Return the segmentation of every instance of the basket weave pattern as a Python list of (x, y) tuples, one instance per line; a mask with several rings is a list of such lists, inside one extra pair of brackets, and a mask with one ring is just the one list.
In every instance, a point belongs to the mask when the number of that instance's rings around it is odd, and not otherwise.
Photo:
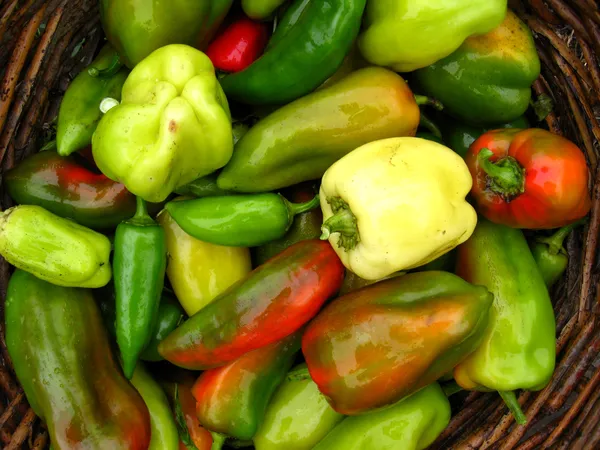
[[(567, 246), (570, 258), (567, 273), (552, 293), (557, 321), (557, 363), (555, 373), (548, 387), (538, 393), (521, 393), (519, 400), (529, 420), (527, 426), (517, 426), (497, 395), (474, 392), (460, 395), (450, 424), (431, 449), (587, 449), (600, 448), (600, 340), (598, 242), (600, 218), (600, 3), (596, 0), (513, 0), (510, 5), (533, 31), (542, 64), (542, 73), (534, 86), (535, 96), (546, 95), (554, 100), (554, 109), (542, 125), (576, 142), (586, 153), (592, 176), (593, 205), (589, 222), (570, 237)], [(89, 64), (103, 40), (96, 0), (0, 0), (0, 174), (37, 150), (50, 135), (60, 102), (68, 84), (81, 69)], [(29, 406), (14, 374), (4, 340), (4, 301), (11, 268), (0, 256), (0, 449), (46, 449), (49, 444), (46, 430)], [(2, 209), (12, 206), (11, 200), (4, 193), (0, 198)]]

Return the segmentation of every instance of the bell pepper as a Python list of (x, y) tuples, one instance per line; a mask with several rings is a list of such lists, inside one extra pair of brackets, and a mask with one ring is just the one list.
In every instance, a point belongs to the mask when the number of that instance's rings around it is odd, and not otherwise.
[(147, 450), (151, 435), (149, 414), (142, 398), (122, 375), (112, 353), (101, 319), (99, 311), (90, 290), (60, 287), (41, 280), (22, 270), (16, 270), (10, 278), (5, 306), (6, 343), (15, 371), (31, 407), (47, 426), (51, 442), (55, 450), (64, 450), (76, 448), (114, 448), (136, 450)]
[(111, 179), (122, 182), (131, 192), (149, 202), (162, 202), (174, 190), (225, 165), (231, 157), (233, 146), (231, 120), (227, 101), (217, 80), (210, 59), (200, 51), (184, 45), (170, 45), (158, 49), (137, 65), (128, 77), (123, 87), (121, 104), (113, 107), (102, 118), (93, 136), (92, 146), (94, 158), (100, 170)]
[(289, 377), (297, 370), (306, 369), (306, 364), (301, 364), (294, 369), (283, 382), (275, 393), (266, 411), (264, 421), (253, 438), (255, 450), (310, 450), (345, 417), (332, 409), (325, 398), (320, 392), (316, 384), (310, 379), (295, 379)]
[(56, 139), (58, 154), (66, 156), (91, 144), (93, 134), (102, 116), (99, 106), (102, 100), (108, 96), (120, 100), (122, 87), (127, 77), (128, 71), (121, 66), (116, 52), (108, 43), (101, 51), (96, 59), (71, 82), (61, 102), (57, 123), (57, 132)]
[(59, 217), (41, 207), (32, 205), (20, 205), (6, 210), (0, 214), (0, 253), (6, 261), (18, 268), (28, 271), (40, 279), (62, 286), (98, 288), (106, 285), (111, 279), (111, 266), (109, 260), (111, 244), (107, 237), (70, 220)]
[(573, 143), (562, 137), (540, 129), (531, 129), (525, 130), (513, 129), (492, 131), (485, 134), (473, 143), (465, 159), (473, 178), (473, 187), (471, 192), (479, 212), (491, 221), (512, 227), (526, 229), (550, 229), (565, 226), (587, 215), (591, 207), (591, 201), (588, 189), (589, 176), (585, 157), (582, 151)]
[(326, 307), (309, 325), (303, 337), (302, 348), (311, 377), (336, 411), (342, 414), (355, 415), (391, 405), (440, 378), (476, 349), (482, 341), (488, 322), (488, 317), (493, 297), (485, 287), (471, 285), (451, 273), (430, 271), (409, 274), (383, 281), (340, 297)]
[(429, 0), (370, 0), (367, 5), (364, 22), (364, 29), (358, 39), (359, 48), (366, 60), (375, 65), (389, 67), (398, 72), (410, 72), (430, 65), (454, 52), (468, 37), (489, 32), (501, 24), (505, 17), (507, 9), (507, 0), (438, 0), (434, 3)]
[(416, 72), (414, 78), (421, 90), (428, 95), (437, 99), (444, 105), (444, 112), (460, 120), (470, 124), (494, 124), (512, 121), (524, 114), (528, 108), (531, 100), (531, 85), (540, 75), (540, 62), (530, 29), (509, 9), (503, 24), (484, 35), (470, 37), (452, 54)]
[(192, 388), (192, 392), (197, 402), (196, 410), (199, 421), (206, 429), (241, 440), (248, 440), (252, 439), (263, 420), (267, 407), (274, 392), (283, 381), (294, 360), (295, 355), (300, 349), (300, 333), (295, 333), (280, 341), (247, 353), (227, 365), (203, 372)]
[[(351, 48), (359, 30), (366, 0), (331, 0), (326, 2), (309, 2), (296, 22), (281, 38), (277, 37), (279, 29), (275, 30), (273, 37), (276, 40), (261, 57), (244, 70), (226, 76), (220, 80), (224, 91), (230, 99), (253, 105), (276, 104), (284, 104), (310, 93), (336, 72)], [(301, 3), (305, 0), (294, 0)]]
[(218, 246), (195, 239), (183, 231), (172, 218), (167, 211), (162, 211), (157, 218), (158, 223), (162, 226), (165, 231), (168, 255), (167, 276), (180, 303), (190, 317), (208, 304), (229, 287), (243, 278), (252, 270), (250, 254), (248, 248)]
[(239, 140), (232, 158), (219, 175), (217, 183), (220, 188), (242, 192), (260, 192), (269, 191), (320, 178), (333, 163), (359, 146), (380, 139), (401, 136), (415, 136), (420, 116), (419, 106), (405, 81), (399, 75), (382, 68), (371, 67), (356, 71), (335, 84), (299, 99), (279, 109), (257, 123)]
[(458, 249), (456, 273), (468, 282), (487, 287), (494, 296), (490, 320), (481, 346), (454, 369), (454, 378), (462, 388), (472, 390), (498, 390), (515, 416), (516, 421), (522, 425), (526, 420), (513, 393), (514, 389), (540, 390), (546, 386), (553, 374), (555, 362), (555, 321), (552, 304), (543, 279), (521, 231), (481, 219), (472, 237)]
[(428, 140), (407, 137), (374, 141), (353, 151), (332, 165), (323, 176), (320, 192), (321, 205), (324, 219), (322, 239), (328, 239), (346, 267), (360, 277), (369, 280), (382, 279), (396, 272), (422, 266), (448, 252), (469, 238), (475, 226), (477, 218), (474, 210), (465, 198), (471, 188), (471, 179), (464, 161), (447, 147)]
[(229, 25), (209, 45), (206, 51), (207, 55), (211, 60), (216, 69), (226, 72), (234, 73), (243, 70), (253, 63), (263, 52), (269, 37), (269, 29), (266, 23), (256, 22), (245, 17), (241, 17)]
[(135, 211), (135, 196), (129, 193), (123, 184), (112, 181), (102, 174), (94, 173), (78, 163), (73, 157), (62, 157), (52, 151), (41, 151), (26, 158), (4, 174), (4, 185), (8, 194), (16, 203), (40, 206), (59, 216), (73, 220), (81, 225), (95, 229), (108, 229), (116, 227), (121, 221), (133, 215)]
[(282, 238), (291, 226), (296, 215), (319, 207), (319, 200), (318, 196), (304, 203), (290, 203), (282, 195), (271, 193), (263, 193), (251, 195), (234, 195), (222, 197), (208, 197), (167, 203), (165, 208), (181, 228), (190, 235), (200, 240), (219, 245), (239, 247), (252, 247), (264, 244), (275, 239)]
[(530, 248), (539, 270), (547, 287), (550, 288), (557, 282), (566, 270), (569, 258), (566, 250), (563, 245), (564, 241), (573, 230), (586, 221), (580, 220), (564, 227), (555, 232), (552, 236), (546, 237), (539, 236), (530, 244)]
[(242, 0), (241, 4), (242, 8), (246, 15), (256, 20), (261, 20), (268, 19), (286, 0)]
[[(272, 257), (278, 254), (290, 246), (303, 240), (318, 239), (321, 233), (320, 229), (322, 222), (322, 213), (319, 207), (296, 215), (291, 226), (284, 236), (266, 243), (256, 248), (254, 254), (255, 263), (259, 266)], [(305, 183), (289, 190), (287, 194), (293, 202), (308, 202), (314, 197), (315, 191), (312, 183)]]
[(131, 382), (142, 397), (149, 411), (151, 428), (151, 438), (148, 450), (179, 450), (179, 441), (178, 430), (167, 397), (160, 386), (151, 376), (147, 371), (142, 363), (136, 366)]
[(222, 366), (253, 350), (266, 346), (294, 333), (315, 316), (325, 302), (336, 293), (342, 282), (344, 272), (343, 266), (329, 244), (318, 240), (299, 242), (256, 269), (245, 278), (231, 287), (216, 299), (185, 322), (160, 343), (159, 352), (165, 359), (178, 366), (194, 370), (203, 370)]
[(128, 380), (132, 377), (139, 357), (151, 340), (158, 317), (159, 306), (163, 287), (167, 260), (167, 254), (165, 231), (148, 214), (145, 202), (138, 197), (136, 214), (130, 219), (120, 224), (115, 232), (113, 265), (116, 300), (116, 336), (122, 359), (124, 373)]
[(389, 450), (423, 450), (433, 443), (449, 423), (451, 414), (450, 404), (445, 394), (437, 383), (433, 383), (391, 407), (386, 409), (368, 414), (346, 418), (312, 449), (315, 450), (361, 450), (366, 449)]
[(201, 47), (209, 40), (225, 17), (234, 0), (172, 0), (165, 2), (158, 0), (100, 0), (100, 16), (104, 30), (108, 40), (118, 51), (122, 60), (128, 67), (132, 68), (154, 51), (170, 44), (184, 44)]

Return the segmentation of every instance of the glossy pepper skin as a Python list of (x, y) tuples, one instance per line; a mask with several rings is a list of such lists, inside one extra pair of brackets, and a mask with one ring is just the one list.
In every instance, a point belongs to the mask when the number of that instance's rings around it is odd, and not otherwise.
[[(278, 239), (270, 241), (256, 248), (254, 254), (255, 265), (260, 265), (292, 245), (303, 240), (316, 239), (321, 235), (322, 213), (319, 207), (296, 215), (292, 224), (284, 236)], [(285, 194), (294, 202), (307, 202), (314, 198), (315, 192), (315, 188), (312, 183), (303, 183), (288, 190)]]
[(175, 190), (175, 192), (180, 195), (184, 196), (201, 197), (223, 196), (235, 194), (231, 191), (228, 191), (221, 189), (217, 186), (217, 174), (215, 173), (199, 178)]
[(6, 343), (17, 376), (34, 411), (46, 423), (54, 450), (64, 450), (76, 448), (97, 449), (115, 448), (137, 450), (147, 450), (151, 432), (148, 411), (141, 397), (123, 376), (112, 354), (99, 312), (90, 290), (60, 287), (43, 281), (24, 271), (16, 270), (10, 279), (6, 302)]
[(187, 45), (168, 45), (153, 52), (135, 67), (128, 77), (123, 87), (121, 104), (114, 107), (103, 116), (94, 134), (92, 143), (93, 155), (98, 167), (108, 178), (124, 183), (129, 191), (149, 202), (162, 202), (176, 189), (225, 165), (231, 157), (233, 146), (231, 119), (227, 100), (216, 78), (213, 65), (205, 54)]
[[(309, 3), (296, 23), (280, 38), (276, 38), (279, 30), (275, 30), (274, 36), (277, 40), (263, 55), (245, 70), (227, 76), (220, 80), (223, 89), (229, 98), (245, 103), (256, 105), (273, 104), (284, 104), (310, 93), (336, 72), (350, 50), (359, 31), (366, 0), (323, 0)], [(304, 0), (294, 0), (300, 3)]]
[(63, 157), (52, 151), (41, 151), (28, 157), (4, 174), (4, 185), (9, 195), (16, 203), (40, 206), (61, 217), (71, 219), (84, 226), (101, 230), (114, 228), (122, 221), (135, 213), (135, 196), (128, 192), (124, 185), (113, 181), (101, 174), (94, 173), (78, 163), (73, 157)]
[(148, 450), (179, 450), (179, 436), (175, 420), (172, 414), (168, 399), (160, 384), (155, 381), (145, 368), (141, 363), (136, 366), (131, 382), (142, 397), (149, 411), (151, 428), (151, 438)]
[(61, 103), (58, 116), (56, 141), (58, 153), (62, 156), (66, 156), (91, 144), (93, 134), (102, 116), (99, 106), (103, 98), (110, 97), (120, 101), (122, 87), (127, 77), (128, 71), (120, 66), (116, 51), (107, 43), (90, 66), (86, 68), (70, 83)]
[[(288, 375), (275, 393), (267, 409), (262, 424), (253, 438), (255, 450), (310, 450), (345, 417), (332, 409), (318, 389), (317, 385), (309, 378), (300, 380), (291, 379)], [(290, 375), (296, 370), (306, 369), (306, 364), (301, 364), (292, 371)]]
[(315, 316), (325, 302), (337, 292), (343, 280), (343, 266), (328, 243), (313, 240), (299, 242), (256, 269), (222, 294), (209, 305), (197, 313), (167, 337), (159, 346), (159, 353), (167, 360), (178, 366), (194, 370), (204, 370), (224, 365), (255, 349), (266, 346), (294, 333)]
[(243, 9), (246, 14), (253, 19), (257, 20), (261, 20), (268, 19), (286, 0), (242, 0), (241, 4)]
[[(173, 399), (175, 415), (181, 427), (185, 426), (189, 440), (195, 446), (197, 450), (219, 450), (218, 445), (213, 446), (213, 438), (211, 432), (201, 426), (196, 414), (196, 401), (191, 391), (194, 382), (184, 382), (175, 384), (174, 398)], [(181, 439), (179, 449), (182, 450), (189, 450), (188, 445)], [(185, 440), (188, 440), (186, 436)]]
[(456, 273), (468, 282), (487, 287), (494, 296), (490, 319), (482, 344), (469, 356), (454, 369), (454, 378), (462, 388), (472, 390), (498, 390), (507, 400), (519, 424), (525, 421), (511, 390), (520, 389), (537, 391), (545, 387), (553, 374), (555, 362), (555, 318), (547, 288), (521, 231), (481, 219), (471, 239), (459, 247), (457, 260)]
[(390, 450), (423, 450), (433, 443), (449, 423), (451, 414), (450, 403), (438, 383), (434, 383), (387, 409), (368, 414), (346, 418), (312, 449), (315, 450), (360, 450), (367, 449)]
[(116, 336), (122, 359), (124, 374), (128, 379), (132, 378), (139, 357), (151, 340), (158, 317), (159, 306), (164, 282), (167, 258), (167, 252), (165, 232), (148, 214), (144, 200), (137, 198), (138, 207), (134, 217), (120, 224), (115, 232), (113, 267), (116, 298)]
[(294, 356), (300, 349), (300, 334), (296, 333), (279, 341), (245, 354), (238, 359), (224, 366), (203, 372), (194, 385), (192, 392), (197, 402), (196, 410), (199, 421), (207, 429), (241, 440), (248, 440), (252, 439), (263, 420), (267, 407), (273, 394), (282, 382), (293, 363)]
[(487, 33), (501, 24), (507, 11), (507, 0), (438, 0), (434, 3), (429, 0), (369, 0), (366, 10), (363, 31), (358, 39), (359, 48), (364, 57), (373, 64), (392, 68), (395, 72), (410, 72), (430, 65), (454, 52), (469, 36)]
[(226, 28), (210, 43), (206, 51), (207, 55), (211, 60), (216, 69), (226, 72), (233, 73), (243, 70), (254, 62), (262, 53), (268, 40), (269, 34), (269, 30), (267, 24), (251, 20), (245, 16), (232, 23)]
[(28, 271), (39, 278), (60, 286), (98, 288), (106, 285), (112, 277), (111, 265), (109, 260), (111, 244), (107, 237), (70, 220), (59, 217), (41, 207), (32, 205), (20, 205), (6, 210), (0, 214), (0, 254), (11, 264), (20, 269)]
[(531, 100), (531, 86), (540, 74), (540, 62), (531, 32), (527, 26), (512, 12), (508, 11), (504, 22), (498, 27), (486, 34), (468, 38), (455, 52), (443, 59), (416, 72), (415, 77), (423, 93), (440, 101), (444, 106), (444, 113), (470, 124), (494, 124), (512, 121), (523, 115), (528, 108)]
[(316, 208), (320, 205), (318, 196), (304, 203), (291, 203), (279, 194), (268, 193), (249, 195), (234, 195), (222, 197), (209, 197), (189, 200), (170, 202), (164, 207), (184, 231), (197, 239), (219, 245), (239, 247), (254, 247), (284, 236), (291, 226), (296, 215)]
[(302, 348), (311, 377), (336, 411), (348, 415), (354, 415), (389, 406), (438, 379), (454, 367), (477, 348), (482, 341), (488, 321), (488, 315), (493, 298), (486, 288), (472, 285), (450, 273), (430, 271), (409, 274), (384, 281), (344, 295), (328, 305), (309, 325), (303, 337)]
[(490, 131), (473, 143), (465, 159), (474, 181), (471, 193), (475, 201), (478, 211), (489, 220), (515, 228), (528, 229), (550, 229), (565, 226), (587, 215), (591, 207), (591, 201), (588, 189), (589, 174), (584, 154), (576, 145), (564, 138), (541, 129), (513, 129)]
[(168, 256), (168, 262), (166, 272), (172, 287), (180, 303), (190, 317), (207, 305), (233, 284), (244, 278), (252, 270), (250, 254), (248, 248), (219, 246), (198, 240), (187, 234), (180, 228), (167, 211), (163, 210), (157, 217), (157, 221), (165, 231)]
[(118, 51), (122, 60), (128, 67), (132, 68), (158, 48), (171, 44), (184, 44), (202, 47), (216, 30), (226, 15), (233, 1), (229, 0), (174, 0), (167, 2), (159, 0), (100, 0), (100, 15), (103, 27), (108, 40)]
[(234, 154), (217, 179), (218, 186), (223, 189), (244, 192), (261, 192), (273, 190), (320, 178), (333, 163), (361, 145), (380, 139), (402, 136), (415, 136), (421, 113), (413, 94), (402, 77), (386, 69), (372, 67), (356, 71), (335, 84), (299, 99), (277, 110), (253, 126), (236, 145)]

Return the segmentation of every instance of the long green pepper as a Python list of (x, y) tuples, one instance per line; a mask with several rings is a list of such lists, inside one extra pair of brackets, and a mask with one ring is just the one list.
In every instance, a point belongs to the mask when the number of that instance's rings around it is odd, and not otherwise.
[(166, 240), (164, 231), (148, 214), (145, 201), (137, 196), (137, 210), (133, 218), (120, 224), (115, 232), (114, 253), (114, 280), (116, 296), (116, 328), (117, 342), (122, 355), (125, 377), (131, 379), (139, 357), (150, 341), (157, 317), (166, 269)]

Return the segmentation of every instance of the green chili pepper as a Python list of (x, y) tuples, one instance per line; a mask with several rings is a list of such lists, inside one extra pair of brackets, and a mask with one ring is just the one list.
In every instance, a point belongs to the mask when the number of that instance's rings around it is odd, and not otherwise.
[(283, 237), (292, 224), (296, 215), (313, 209), (319, 206), (319, 199), (318, 195), (308, 202), (296, 204), (288, 202), (282, 195), (271, 193), (251, 195), (235, 195), (223, 197), (208, 197), (196, 199), (171, 202), (167, 203), (166, 209), (172, 217), (185, 232), (199, 240), (219, 245), (229, 246), (250, 247), (261, 245), (272, 240)]
[(291, 3), (285, 10), (277, 24), (275, 32), (267, 44), (266, 49), (267, 50), (277, 45), (296, 25), (304, 13), (305, 9), (312, 0), (298, 0)]
[(246, 15), (253, 19), (257, 20), (261, 20), (269, 18), (275, 11), (275, 10), (285, 2), (285, 0), (242, 0), (241, 4), (244, 11)]
[(92, 136), (102, 116), (99, 106), (103, 98), (110, 97), (120, 101), (122, 87), (127, 77), (128, 71), (122, 65), (116, 52), (108, 43), (103, 48), (96, 59), (71, 82), (61, 102), (57, 124), (57, 150), (60, 155), (66, 156), (91, 144)]
[(203, 197), (224, 196), (233, 194), (233, 192), (218, 188), (216, 181), (218, 175), (214, 173), (209, 175), (199, 178), (175, 190), (175, 193), (182, 195), (192, 195), (196, 197)]
[(116, 229), (113, 261), (116, 298), (116, 330), (117, 342), (122, 355), (124, 371), (127, 378), (131, 378), (140, 355), (150, 342), (156, 321), (163, 287), (166, 267), (166, 241), (164, 231), (148, 214), (145, 201), (138, 196), (136, 213), (133, 218), (120, 224)]

